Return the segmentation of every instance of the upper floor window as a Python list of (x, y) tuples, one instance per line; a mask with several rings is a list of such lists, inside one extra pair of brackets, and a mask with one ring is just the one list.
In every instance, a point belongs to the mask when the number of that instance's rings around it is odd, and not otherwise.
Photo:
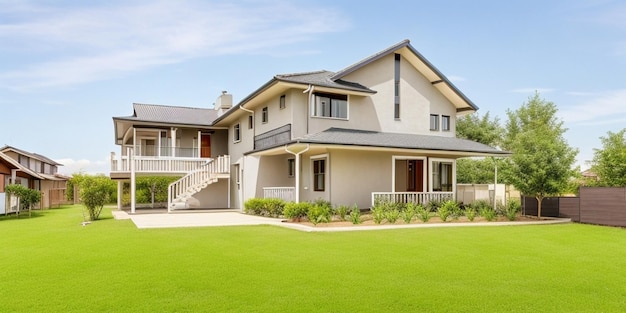
[(285, 95), (281, 95), (280, 98), (279, 103), (279, 107), (280, 109), (284, 109), (286, 106), (286, 97)]
[(253, 129), (254, 125), (254, 120), (252, 115), (249, 115), (248, 118), (248, 129)]
[(268, 121), (268, 107), (264, 107), (262, 110), (262, 123), (267, 123)]
[(394, 71), (394, 118), (399, 120), (400, 116), (400, 64), (401, 58), (400, 54), (395, 54)]
[(431, 131), (435, 131), (439, 130), (439, 115), (435, 114), (431, 114), (430, 117), (430, 129)]
[(295, 159), (291, 158), (287, 160), (288, 162), (288, 177), (295, 177)]
[(315, 102), (313, 110), (313, 116), (317, 117), (321, 117), (338, 118), (347, 119), (348, 115), (348, 106), (347, 95), (339, 95), (329, 94), (315, 93)]
[(233, 138), (234, 142), (239, 142), (241, 139), (240, 124), (236, 124), (235, 126), (234, 124)]
[(442, 131), (450, 131), (450, 116), (444, 115), (442, 115), (442, 126), (441, 124)]

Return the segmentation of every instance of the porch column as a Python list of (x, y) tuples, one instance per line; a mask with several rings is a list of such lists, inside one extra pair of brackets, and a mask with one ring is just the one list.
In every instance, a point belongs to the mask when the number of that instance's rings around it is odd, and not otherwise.
[(130, 169), (131, 179), (130, 186), (131, 200), (130, 198), (131, 204), (131, 213), (135, 214), (136, 204), (136, 177), (135, 168), (134, 149), (129, 156), (130, 164)]
[(120, 180), (118, 180), (117, 193), (117, 209), (120, 210), (122, 209), (122, 200), (123, 182)]
[(172, 127), (171, 130), (171, 155), (172, 157), (176, 157), (176, 134), (177, 128)]

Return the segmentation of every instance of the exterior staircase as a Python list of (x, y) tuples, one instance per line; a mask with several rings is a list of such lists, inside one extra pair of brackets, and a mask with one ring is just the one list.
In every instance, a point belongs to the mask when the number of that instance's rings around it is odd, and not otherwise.
[(230, 156), (224, 155), (207, 161), (207, 162), (168, 186), (168, 212), (179, 209), (188, 209), (189, 205), (188, 201), (197, 193), (211, 184), (216, 182), (221, 178), (228, 178), (230, 174)]

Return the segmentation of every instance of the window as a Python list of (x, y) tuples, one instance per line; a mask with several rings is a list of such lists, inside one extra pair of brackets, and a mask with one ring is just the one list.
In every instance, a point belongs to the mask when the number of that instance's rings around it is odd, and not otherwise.
[(441, 125), (442, 131), (450, 131), (450, 116), (442, 115), (442, 127)]
[(264, 107), (262, 110), (262, 123), (267, 123), (268, 121), (268, 107)]
[(314, 181), (313, 183), (314, 187), (314, 191), (325, 191), (325, 159), (319, 159), (317, 160), (313, 160), (313, 177)]
[(453, 176), (452, 178), (453, 170), (453, 166), (452, 162), (438, 161), (432, 161), (432, 171), (433, 191), (450, 192), (452, 191), (452, 184)]
[(288, 177), (295, 177), (295, 159), (288, 159)]
[(241, 140), (240, 125), (241, 124), (237, 124), (233, 126), (235, 127), (234, 128), (233, 135), (234, 142), (239, 142)]
[(394, 73), (394, 83), (395, 81), (394, 87), (395, 85), (394, 92), (394, 118), (399, 120), (400, 116), (400, 62), (401, 58), (400, 54), (395, 54)]
[(241, 178), (240, 169), (240, 165), (238, 164), (234, 164), (233, 167), (234, 167), (233, 170), (235, 177), (235, 182), (239, 191), (241, 184), (240, 176)]
[(286, 98), (285, 95), (281, 95), (280, 98), (279, 103), (279, 107), (280, 109), (284, 109), (286, 106), (286, 101), (285, 103)]
[(327, 94), (315, 93), (315, 102), (313, 110), (313, 116), (320, 117), (338, 118), (347, 119), (348, 108), (347, 95), (339, 95)]
[(435, 131), (439, 130), (439, 115), (435, 114), (431, 114), (430, 117), (430, 129), (431, 131)]
[(254, 116), (250, 115), (248, 117), (248, 129), (253, 129), (254, 121), (253, 117)]

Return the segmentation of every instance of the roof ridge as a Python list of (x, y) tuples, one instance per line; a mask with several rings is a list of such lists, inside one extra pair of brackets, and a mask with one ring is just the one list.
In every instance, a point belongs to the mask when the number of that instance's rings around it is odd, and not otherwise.
[(335, 73), (335, 74), (330, 78), (334, 80), (339, 79), (348, 74), (356, 70), (362, 66), (380, 58), (381, 57), (401, 48), (410, 45), (410, 39), (404, 39), (404, 40), (385, 49), (377, 52), (365, 58), (364, 58), (357, 62), (352, 64), (345, 68)]
[(210, 110), (214, 110), (211, 108), (194, 107), (188, 106), (168, 105), (159, 104), (139, 103), (134, 102), (133, 105), (133, 106), (137, 105), (148, 106), (165, 107), (174, 108), (193, 109)]
[(274, 75), (277, 77), (289, 77), (298, 76), (315, 74), (326, 73), (334, 73), (334, 72), (326, 70), (317, 70), (319, 71), (314, 71), (302, 72), (290, 73), (280, 74)]

